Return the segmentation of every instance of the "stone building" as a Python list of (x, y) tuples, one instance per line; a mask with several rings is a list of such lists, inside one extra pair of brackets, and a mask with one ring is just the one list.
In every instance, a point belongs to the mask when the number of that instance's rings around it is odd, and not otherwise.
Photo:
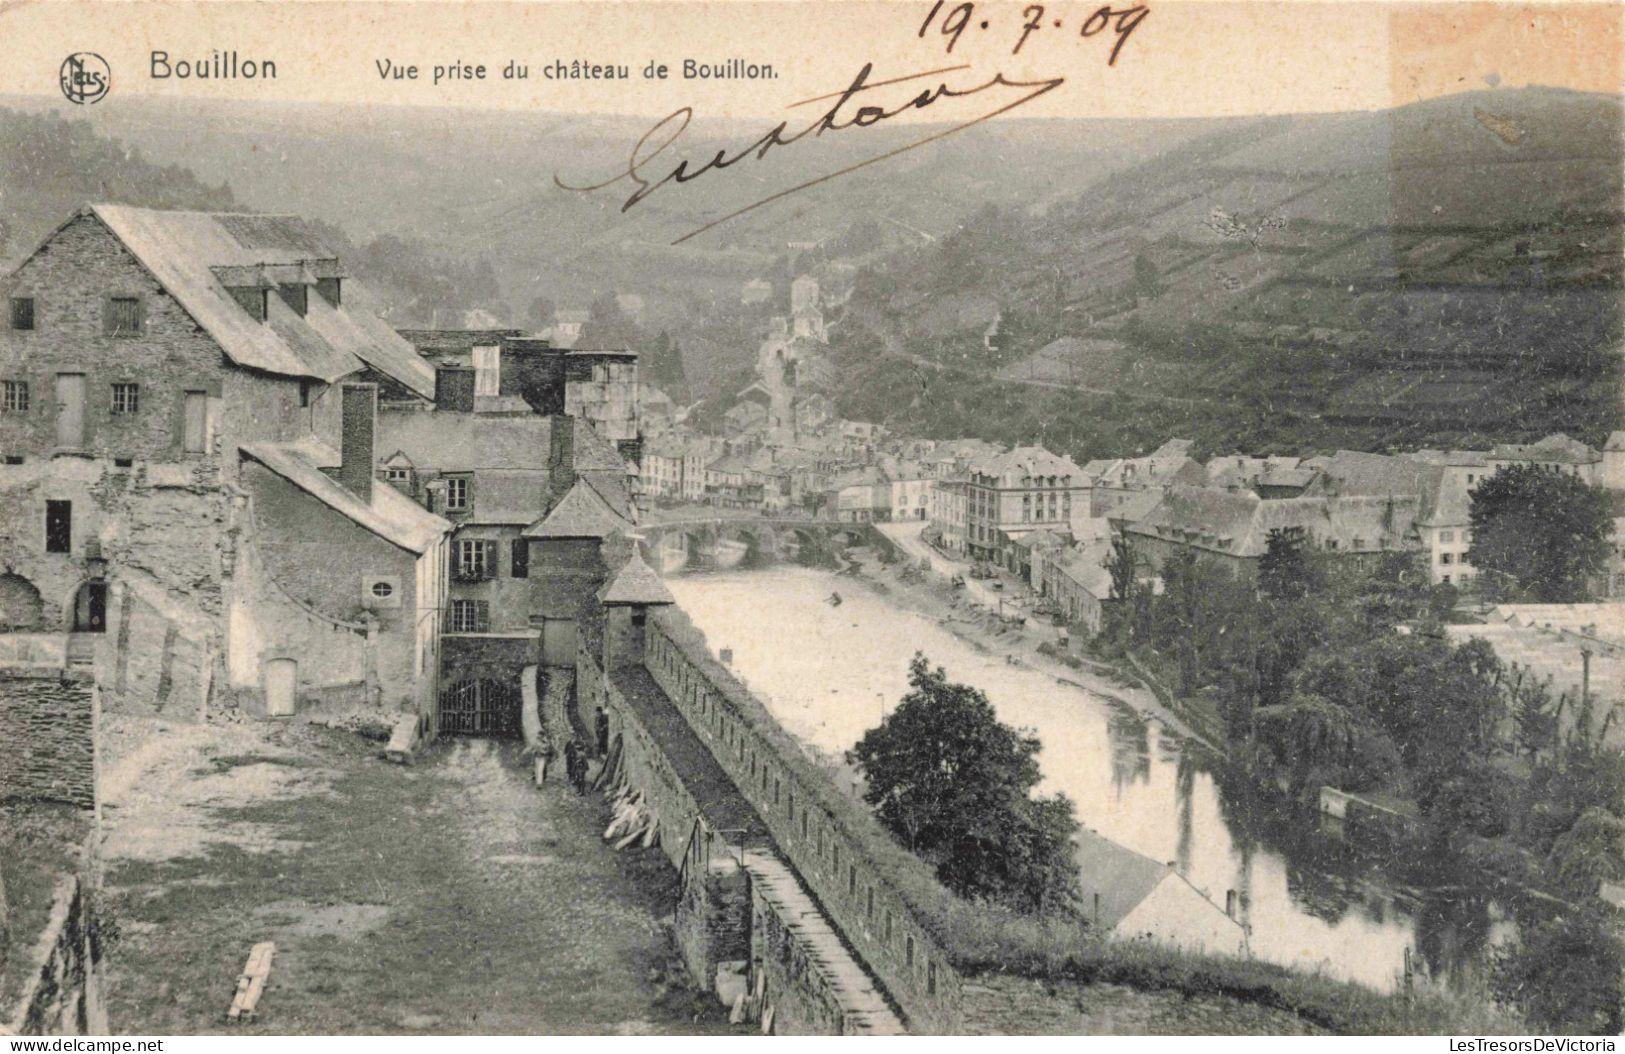
[(0, 333), (0, 577), (6, 632), (71, 635), (73, 658), (94, 664), (110, 696), (198, 714), (230, 679), (254, 704), (264, 697), (263, 655), (235, 654), (225, 623), (237, 589), (259, 590), (237, 576), (256, 567), (241, 550), (256, 537), (253, 496), (241, 488), (244, 446), (298, 444), (319, 461), (340, 446), (343, 383), (368, 384), (386, 406), (425, 406), (434, 394), (434, 373), (409, 344), (376, 316), (367, 293), (310, 226), (294, 217), (163, 211), (95, 204), (75, 212), (2, 281), (7, 325)]
[(1080, 507), (1089, 497), (1084, 470), (1067, 458), (1052, 453), (1040, 446), (1021, 447), (983, 460), (970, 467), (967, 484), (967, 549), (973, 558), (999, 561), (1014, 569), (1012, 542), (1023, 535), (1044, 527), (1057, 533), (1069, 533), (1075, 503)]

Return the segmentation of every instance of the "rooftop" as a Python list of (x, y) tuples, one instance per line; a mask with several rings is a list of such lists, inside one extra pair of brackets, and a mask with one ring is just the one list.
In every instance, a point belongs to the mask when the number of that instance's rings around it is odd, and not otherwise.
[(311, 223), (294, 216), (159, 210), (100, 203), (88, 208), (131, 252), (237, 365), (282, 375), (333, 381), (369, 366), (424, 398), (434, 397), (434, 373), (406, 340), (379, 318), (364, 286), (346, 281), (340, 308), (318, 295), (308, 296), (306, 313), (302, 316), (277, 296), (267, 296), (267, 319), (263, 323), (244, 310), (215, 272), (217, 268), (256, 268), (335, 258)]
[(240, 452), (374, 534), (404, 549), (419, 554), (424, 553), (454, 526), (450, 522), (426, 510), (392, 487), (381, 483), (373, 486), (371, 502), (367, 502), (321, 470), (320, 463), (338, 464), (338, 455), (330, 449), (320, 450), (320, 444), (307, 440), (296, 444), (256, 443), (241, 446)]

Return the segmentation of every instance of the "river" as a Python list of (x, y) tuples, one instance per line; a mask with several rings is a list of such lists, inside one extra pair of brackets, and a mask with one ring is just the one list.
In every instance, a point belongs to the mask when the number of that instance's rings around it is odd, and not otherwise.
[[(982, 688), (1004, 722), (1032, 730), (1041, 740), (1042, 793), (1063, 792), (1075, 803), (1080, 823), (1140, 853), (1171, 864), (1220, 906), (1229, 890), (1238, 890), (1254, 956), (1388, 990), (1399, 984), (1407, 948), (1416, 949), (1417, 975), (1459, 985), (1473, 982), (1485, 943), (1506, 931), (1492, 907), (1479, 898), (1437, 902), (1395, 891), (1380, 860), (1375, 863), (1224, 792), (1205, 752), (1125, 705), (978, 650), (931, 619), (902, 608), (852, 579), (804, 567), (780, 566), (772, 569), (675, 575), (666, 580), (682, 609), (706, 634), (712, 650), (732, 649), (731, 667), (793, 735), (819, 750), (838, 755), (854, 744), (907, 690), (907, 662), (919, 650), (953, 680)], [(838, 588), (845, 602), (833, 607), (827, 599)]]

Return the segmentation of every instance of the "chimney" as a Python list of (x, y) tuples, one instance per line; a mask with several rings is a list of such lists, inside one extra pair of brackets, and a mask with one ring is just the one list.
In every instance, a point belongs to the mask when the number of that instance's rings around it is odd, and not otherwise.
[(374, 440), (377, 388), (371, 384), (345, 383), (342, 389), (341, 418), (341, 461), (337, 481), (366, 502), (371, 503), (375, 468)]
[(567, 415), (559, 415), (550, 419), (549, 440), (549, 480), (553, 502), (560, 500), (574, 483), (576, 476), (574, 465), (574, 446), (576, 419)]
[(475, 373), (473, 369), (461, 366), (441, 366), (436, 369), (435, 405), (438, 411), (473, 412), (475, 404)]

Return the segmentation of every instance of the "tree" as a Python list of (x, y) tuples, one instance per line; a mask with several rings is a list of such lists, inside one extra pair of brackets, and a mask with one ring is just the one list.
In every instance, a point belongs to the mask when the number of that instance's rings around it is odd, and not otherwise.
[(999, 722), (984, 693), (973, 687), (949, 682), (941, 666), (933, 670), (924, 655), (916, 653), (910, 664), (910, 691), (878, 727), (870, 730), (847, 755), (867, 777), (866, 799), (883, 825), (907, 848), (934, 865), (940, 881), (964, 898), (999, 902), (1029, 913), (1067, 914), (1077, 911), (1078, 885), (1071, 839), (1077, 828), (1072, 803), (1063, 795), (1035, 800), (1030, 793), (1041, 777), (1036, 759), (1040, 742)]
[(1466, 558), (1480, 573), (1480, 583), (1493, 597), (1548, 603), (1568, 603), (1587, 599), (1590, 581), (1607, 569), (1613, 525), (1607, 493), (1568, 473), (1528, 464), (1501, 469), (1472, 490), (1469, 517), (1473, 536)]
[(1492, 988), (1500, 1000), (1519, 1006), (1534, 1025), (1555, 1031), (1595, 1035), (1618, 1035), (1622, 1025), (1621, 979), (1625, 966), (1625, 950), (1598, 907), (1588, 907), (1526, 927), (1517, 942), (1496, 952), (1491, 969)]
[(1259, 562), (1258, 575), (1259, 590), (1265, 595), (1277, 599), (1301, 598), (1309, 594), (1314, 583), (1313, 572), (1305, 551), (1307, 540), (1306, 533), (1302, 527), (1271, 528), (1266, 535), (1266, 549)]

